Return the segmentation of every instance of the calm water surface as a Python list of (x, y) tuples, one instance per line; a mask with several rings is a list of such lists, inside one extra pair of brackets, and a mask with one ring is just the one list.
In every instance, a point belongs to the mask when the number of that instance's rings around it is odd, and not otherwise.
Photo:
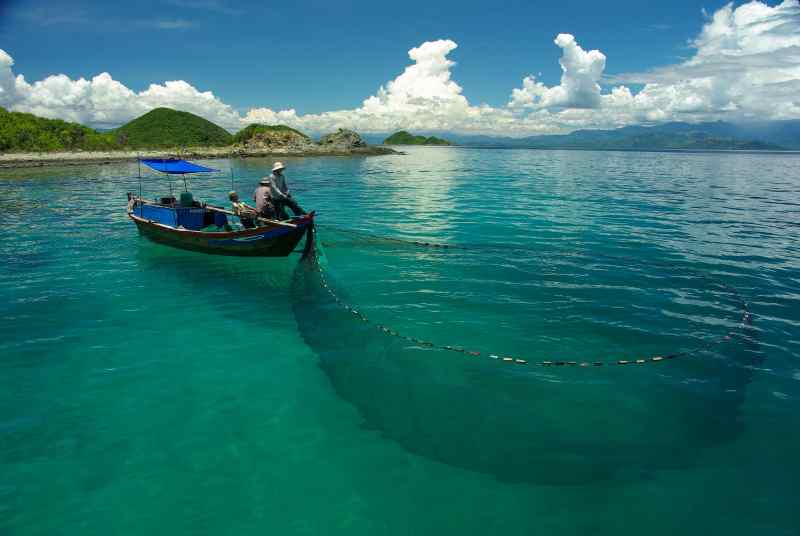
[[(318, 210), (321, 262), (336, 293), (375, 321), (412, 336), (483, 352), (481, 358), (427, 348), (382, 333), (338, 307), (298, 258), (260, 260), (212, 257), (164, 248), (141, 239), (124, 212), (125, 192), (138, 190), (136, 164), (0, 171), (0, 504), (0, 534), (678, 534), (798, 534), (800, 426), (800, 155), (637, 153), (410, 148), (404, 157), (290, 159), (288, 179), (305, 208)], [(247, 197), (272, 160), (206, 161), (223, 173), (191, 181), (195, 197), (225, 205), (232, 165), (238, 190)], [(541, 367), (500, 363), (487, 354), (509, 355), (532, 361), (629, 359), (687, 351), (732, 331), (731, 340), (679, 360), (631, 367)], [(467, 245), (465, 250), (426, 249), (378, 237)], [(166, 180), (148, 175), (143, 193), (153, 197), (169, 190)], [(743, 298), (753, 313), (752, 325), (740, 325)]]

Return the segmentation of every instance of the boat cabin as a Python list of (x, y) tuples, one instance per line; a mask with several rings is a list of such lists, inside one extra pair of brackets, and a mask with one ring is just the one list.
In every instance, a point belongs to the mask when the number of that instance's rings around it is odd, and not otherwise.
[(191, 192), (183, 192), (179, 201), (174, 197), (163, 197), (152, 202), (142, 200), (138, 200), (132, 208), (132, 213), (140, 218), (172, 227), (200, 231), (204, 230), (215, 231), (222, 229), (230, 231), (233, 227), (229, 224), (227, 212), (221, 208), (204, 205), (194, 200)]

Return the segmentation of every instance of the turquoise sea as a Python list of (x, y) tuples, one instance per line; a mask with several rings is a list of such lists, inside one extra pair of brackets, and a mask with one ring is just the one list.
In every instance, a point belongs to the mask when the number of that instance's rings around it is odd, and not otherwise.
[[(401, 535), (431, 534), (580, 535), (800, 535), (800, 416), (800, 154), (665, 153), (407, 148), (404, 156), (288, 159), (287, 177), (303, 207), (318, 211), (319, 260), (332, 295), (298, 252), (285, 259), (226, 259), (170, 249), (141, 239), (125, 213), (125, 192), (138, 190), (136, 163), (0, 171), (0, 535), (248, 534)], [(225, 205), (232, 165), (237, 189), (247, 197), (273, 160), (204, 160), (222, 173), (190, 181), (195, 197)], [(149, 198), (169, 191), (167, 180), (148, 174), (142, 187)], [(376, 328), (378, 323), (393, 332), (481, 354), (429, 348)], [(613, 363), (698, 349), (675, 359), (627, 365)], [(611, 362), (607, 366), (536, 365), (542, 361)], [(372, 321), (368, 323), (335, 302), (334, 295)], [(453, 249), (421, 246), (412, 242), (458, 245)], [(745, 301), (753, 317), (742, 323)]]

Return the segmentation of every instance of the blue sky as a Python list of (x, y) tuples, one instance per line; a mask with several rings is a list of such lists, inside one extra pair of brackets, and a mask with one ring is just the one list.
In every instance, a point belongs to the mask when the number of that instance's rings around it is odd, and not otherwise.
[(561, 31), (578, 35), (584, 48), (601, 48), (611, 59), (607, 72), (637, 71), (672, 62), (689, 54), (687, 42), (702, 26), (701, 10), (719, 8), (723, 2), (520, 2), (350, 2), (346, 1), (264, 2), (194, 0), (123, 2), (6, 2), (0, 29), (0, 46), (13, 56), (20, 71), (33, 81), (54, 73), (87, 78), (106, 70), (131, 89), (141, 90), (153, 81), (181, 79), (214, 93), (239, 110), (269, 103), (274, 108), (295, 107), (299, 112), (310, 113), (356, 106), (386, 81), (394, 78), (407, 62), (407, 49), (431, 39), (454, 39), (460, 46), (451, 56), (458, 64), (453, 72), (471, 102), (501, 105), (508, 99), (509, 89), (526, 75), (540, 73), (548, 85), (559, 81), (558, 49), (551, 42)]
[[(36, 0), (4, 0), (0, 6), (0, 48), (8, 57), (7, 83), (21, 73), (29, 86), (7, 87), (0, 104), (15, 109), (98, 124), (119, 121), (126, 112), (99, 111), (98, 96), (69, 109), (67, 100), (50, 106), (60, 90), (52, 79), (49, 89), (35, 83), (63, 73), (73, 82), (103, 73), (137, 94), (166, 81), (183, 80), (199, 93), (210, 91), (219, 103), (217, 112), (187, 99), (184, 108), (230, 124), (254, 110), (267, 110), (250, 118), (280, 119), (313, 129), (350, 123), (372, 131), (407, 124), (429, 131), (448, 130), (525, 133), (565, 131), (575, 127), (599, 127), (673, 119), (695, 120), (762, 113), (746, 106), (748, 88), (721, 96), (720, 66), (732, 57), (764, 57), (755, 40), (777, 43), (767, 53), (791, 63), (789, 72), (755, 72), (756, 61), (742, 63), (740, 73), (754, 73), (753, 82), (795, 83), (795, 65), (789, 58), (797, 43), (772, 22), (776, 17), (800, 34), (800, 7), (795, 0), (727, 4), (689, 1), (657, 2), (489, 2), (407, 1), (402, 3), (333, 1), (259, 2), (216, 0), (149, 0), (133, 3)], [(392, 95), (391, 84), (410, 65), (409, 50), (427, 43), (441, 43), (427, 51), (435, 57), (403, 83), (405, 96)], [(309, 117), (336, 111), (359, 110), (370, 95), (382, 98), (386, 107), (369, 112), (382, 118), (370, 124), (363, 116), (326, 115), (324, 122)], [(180, 98), (150, 96), (129, 107), (129, 114), (159, 100), (181, 107)], [(559, 60), (569, 57), (572, 63), (565, 82)], [(622, 80), (631, 96), (610, 94)], [(662, 83), (661, 92), (640, 92), (649, 83)], [(679, 86), (692, 66), (693, 87)], [(669, 79), (674, 99), (668, 102), (662, 86)], [(560, 33), (575, 37), (573, 41), (553, 42)], [(693, 64), (701, 60), (710, 68), (697, 70)], [(510, 108), (512, 90), (522, 91)], [(386, 86), (390, 97), (381, 97), (379, 87)], [(722, 35), (735, 32), (735, 44)], [(487, 104), (496, 114), (478, 108)], [(284, 110), (296, 114), (269, 115)]]

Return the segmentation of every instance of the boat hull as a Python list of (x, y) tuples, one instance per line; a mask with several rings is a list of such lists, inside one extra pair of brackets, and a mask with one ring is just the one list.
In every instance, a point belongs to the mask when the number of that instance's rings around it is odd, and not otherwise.
[(182, 249), (209, 254), (220, 255), (258, 257), (286, 257), (293, 251), (313, 222), (313, 214), (293, 218), (288, 225), (272, 224), (247, 230), (226, 232), (207, 232), (176, 228), (139, 217), (129, 212), (129, 217), (135, 222), (141, 235), (156, 243)]

